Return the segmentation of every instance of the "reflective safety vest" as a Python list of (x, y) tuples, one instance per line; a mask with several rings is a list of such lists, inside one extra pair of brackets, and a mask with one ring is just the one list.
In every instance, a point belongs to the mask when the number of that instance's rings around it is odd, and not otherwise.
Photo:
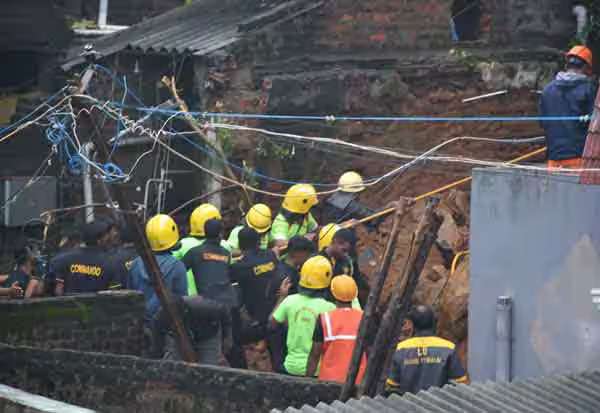
[[(319, 379), (324, 381), (345, 382), (347, 373), (349, 369), (362, 315), (362, 311), (350, 308), (338, 308), (338, 309), (322, 314), (320, 318), (323, 332), (323, 351), (320, 366)], [(361, 382), (366, 368), (366, 357), (363, 353), (356, 381), (357, 384)]]

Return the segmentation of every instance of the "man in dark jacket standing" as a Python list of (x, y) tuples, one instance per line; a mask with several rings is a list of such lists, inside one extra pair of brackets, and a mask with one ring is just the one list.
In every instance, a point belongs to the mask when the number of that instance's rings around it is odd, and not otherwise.
[[(222, 221), (218, 219), (209, 219), (204, 224), (204, 231), (206, 238), (204, 243), (194, 247), (187, 251), (182, 260), (188, 270), (192, 270), (198, 294), (207, 299), (213, 300), (228, 307), (231, 313), (231, 322), (233, 346), (225, 356), (229, 362), (230, 366), (236, 368), (246, 368), (246, 362), (241, 343), (241, 325), (239, 304), (230, 275), (231, 253), (221, 245)], [(218, 348), (219, 343), (215, 343), (214, 335), (211, 331), (208, 346)], [(212, 360), (211, 364), (217, 364)], [(215, 325), (216, 330), (220, 328)]]
[[(593, 59), (591, 50), (584, 46), (576, 46), (567, 53), (565, 71), (559, 73), (554, 80), (545, 87), (540, 100), (540, 114), (545, 117), (550, 116), (584, 116), (593, 114), (597, 85), (591, 80)], [(548, 168), (566, 168), (577, 169), (582, 167), (582, 156), (585, 145), (589, 121), (579, 120), (544, 121), (540, 122), (546, 133), (548, 160)]]
[(283, 283), (285, 275), (280, 272), (278, 258), (272, 250), (261, 250), (260, 245), (261, 235), (251, 227), (245, 227), (239, 233), (239, 247), (242, 254), (241, 259), (231, 266), (231, 275), (232, 281), (239, 283), (242, 295), (242, 302), (249, 319), (242, 330), (242, 340), (244, 344), (265, 340), (270, 353), (272, 366), (275, 371), (279, 371), (283, 363), (283, 349), (284, 341), (279, 333), (268, 334), (267, 330), (269, 318), (277, 302), (279, 290)]

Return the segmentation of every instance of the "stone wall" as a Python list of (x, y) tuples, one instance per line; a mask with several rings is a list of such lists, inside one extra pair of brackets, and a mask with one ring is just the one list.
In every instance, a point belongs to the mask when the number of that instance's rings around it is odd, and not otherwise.
[(144, 304), (142, 294), (130, 291), (106, 293), (24, 300), (0, 300), (0, 314), (2, 314), (2, 327), (0, 331), (0, 342), (17, 345), (28, 345), (47, 349), (58, 348), (140, 355), (143, 348), (143, 322)]
[(319, 382), (311, 379), (295, 378), (281, 375), (166, 361), (152, 360), (129, 356), (79, 352), (67, 350), (48, 350), (0, 345), (0, 382), (38, 394), (104, 412), (119, 413), (141, 412), (150, 413), (232, 412), (249, 413), (267, 412), (272, 409), (307, 404), (316, 405), (319, 401), (330, 402), (336, 399), (340, 390), (339, 385)]
[(0, 384), (0, 413), (90, 413), (95, 413), (91, 410), (77, 407), (78, 406), (69, 405), (61, 402), (25, 392), (21, 390)]
[(567, 48), (569, 39), (575, 35), (575, 19), (571, 12), (572, 2), (561, 0), (506, 0), (504, 6), (507, 10), (505, 27), (509, 43), (520, 47), (541, 46), (551, 46), (563, 49)]

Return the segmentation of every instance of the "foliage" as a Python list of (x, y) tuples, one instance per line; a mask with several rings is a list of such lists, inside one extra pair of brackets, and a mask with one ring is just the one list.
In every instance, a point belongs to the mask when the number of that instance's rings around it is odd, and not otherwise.
[(487, 61), (487, 60), (480, 56), (477, 56), (467, 50), (460, 48), (454, 48), (450, 50), (449, 55), (457, 60), (461, 64), (462, 64), (468, 68), (473, 69), (477, 68), (480, 63)]
[(592, 45), (600, 41), (600, 1), (596, 0), (582, 0), (577, 2), (587, 7), (588, 11), (588, 17), (589, 21), (581, 36), (581, 38), (576, 36), (573, 40), (572, 45), (577, 44), (583, 43), (583, 38), (587, 38), (587, 44)]
[(245, 161), (243, 161), (243, 165), (242, 182), (243, 182), (251, 186), (257, 187), (259, 186), (259, 182), (257, 176), (253, 173), (255, 173), (255, 168), (250, 167)]
[(259, 144), (256, 150), (257, 154), (262, 157), (267, 158), (274, 158), (282, 160), (288, 160), (294, 157), (295, 153), (295, 149), (293, 145), (287, 144), (277, 144), (263, 138)]
[(233, 152), (234, 143), (233, 142), (233, 132), (229, 129), (220, 128), (216, 130), (217, 140), (220, 144), (223, 151), (226, 156), (230, 156)]

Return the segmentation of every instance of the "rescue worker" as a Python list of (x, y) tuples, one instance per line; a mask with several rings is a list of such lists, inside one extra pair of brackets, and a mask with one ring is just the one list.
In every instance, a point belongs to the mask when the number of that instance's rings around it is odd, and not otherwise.
[(335, 234), (341, 227), (333, 222), (322, 227), (319, 233), (318, 241), (317, 243), (318, 251), (321, 252), (331, 245), (333, 238)]
[(18, 246), (14, 254), (15, 262), (15, 267), (11, 274), (0, 276), (0, 297), (21, 298), (30, 298), (43, 295), (44, 290), (42, 281), (33, 274), (36, 267), (36, 259), (31, 249), (26, 245), (23, 244)]
[(434, 335), (435, 323), (435, 318), (432, 308), (428, 306), (420, 305), (413, 309), (409, 317), (414, 329), (414, 337), (400, 342), (397, 346), (393, 356), (390, 374), (386, 382), (386, 392), (402, 395), (407, 392), (414, 393), (433, 387), (441, 387), (449, 383), (468, 383), (468, 378), (455, 350), (455, 344)]
[[(558, 73), (555, 79), (544, 88), (540, 101), (540, 115), (544, 117), (549, 116), (584, 116), (593, 114), (597, 87), (591, 78), (592, 73), (593, 57), (591, 50), (584, 46), (575, 46), (567, 53), (565, 70)], [(546, 135), (548, 163), (548, 168), (563, 168), (578, 169), (582, 167), (582, 158), (588, 129), (589, 121), (565, 120), (561, 121), (540, 121)]]
[[(354, 171), (350, 171), (342, 174), (338, 181), (338, 187), (339, 191), (335, 192), (325, 199), (322, 218), (327, 222), (339, 223), (350, 220), (358, 220), (374, 214), (375, 212), (358, 201), (358, 194), (366, 189), (361, 175)], [(370, 221), (365, 224), (369, 230), (375, 230), (382, 219)]]
[[(332, 266), (334, 274), (343, 274), (351, 276), (358, 285), (359, 291), (363, 292), (363, 295), (368, 294), (369, 286), (367, 281), (358, 271), (349, 255), (352, 249), (353, 242), (355, 238), (352, 230), (335, 225), (333, 226), (326, 226), (320, 231), (319, 244), (322, 249), (319, 254), (329, 260)], [(354, 305), (360, 307), (357, 299)]]
[(61, 262), (63, 256), (70, 253), (73, 250), (80, 247), (83, 241), (82, 237), (81, 230), (77, 228), (73, 228), (61, 237), (58, 245), (59, 249), (57, 253), (49, 260), (48, 269), (43, 279), (45, 295), (50, 296), (54, 295), (56, 290), (56, 264)]
[[(358, 297), (358, 288), (353, 278), (346, 275), (339, 275), (332, 279), (330, 289), (336, 304), (336, 309), (320, 315), (314, 331), (312, 348), (308, 362), (306, 375), (310, 377), (315, 376), (319, 368), (318, 380), (344, 383), (348, 372), (354, 349), (363, 312), (352, 308), (352, 302)], [(363, 353), (356, 382), (361, 383), (366, 367), (367, 358)]]
[(116, 280), (124, 289), (128, 284), (128, 275), (135, 259), (138, 255), (133, 239), (134, 234), (125, 222), (120, 225), (118, 238), (111, 252), (113, 259), (118, 267), (119, 271), (118, 280)]
[(277, 293), (283, 281), (278, 271), (279, 260), (273, 251), (260, 249), (260, 234), (250, 227), (245, 227), (239, 233), (239, 245), (243, 254), (240, 260), (234, 263), (231, 268), (231, 280), (240, 284), (242, 303), (250, 318), (242, 330), (242, 340), (243, 344), (260, 341), (266, 339), (271, 358), (271, 362), (275, 369), (283, 364), (283, 353), (282, 340), (278, 339), (277, 334), (267, 334), (269, 317), (273, 310), (277, 301)]
[[(154, 254), (162, 274), (165, 287), (176, 297), (186, 296), (187, 292), (187, 279), (185, 266), (172, 255), (172, 251), (179, 247), (179, 233), (177, 225), (173, 219), (167, 215), (160, 214), (153, 217), (147, 222), (145, 230), (148, 242)], [(141, 257), (136, 257), (132, 263), (127, 285), (128, 288), (142, 292), (145, 298), (145, 324), (146, 328), (152, 328), (152, 323), (161, 306), (160, 300), (156, 294), (151, 277), (147, 270)]]
[[(189, 236), (182, 239), (181, 242), (181, 247), (174, 251), (173, 254), (176, 258), (182, 260), (190, 249), (203, 244), (206, 236), (204, 227), (206, 222), (211, 219), (222, 220), (221, 214), (217, 208), (211, 204), (205, 203), (194, 209), (194, 210), (190, 216), (190, 229)], [(192, 271), (191, 270), (187, 272), (188, 291), (188, 295), (192, 296), (198, 294), (197, 289)], [(222, 241), (221, 244), (222, 248), (231, 249), (226, 241)]]
[(270, 235), (276, 248), (281, 248), (285, 247), (290, 239), (295, 236), (303, 236), (314, 241), (318, 224), (311, 212), (312, 207), (318, 204), (318, 200), (315, 188), (309, 184), (296, 184), (289, 188), (284, 198), (281, 209), (273, 222)]
[(287, 325), (287, 353), (284, 363), (284, 373), (296, 376), (306, 376), (308, 358), (312, 348), (314, 329), (319, 315), (335, 309), (335, 305), (325, 299), (328, 291), (332, 275), (332, 268), (330, 262), (322, 256), (316, 256), (308, 259), (302, 267), (298, 293), (286, 297), (282, 297), (271, 317), (271, 328), (276, 328), (281, 325)]
[[(179, 309), (182, 315), (183, 323), (192, 341), (193, 348), (198, 358), (197, 362), (201, 364), (217, 365), (231, 347), (232, 340), (231, 335), (231, 314), (228, 306), (201, 296), (175, 297), (174, 303)], [(179, 353), (171, 327), (166, 312), (161, 308), (154, 318), (152, 333), (152, 344), (151, 357), (172, 360), (180, 360), (184, 359)], [(219, 333), (222, 332), (223, 336), (222, 341)]]
[[(241, 345), (241, 324), (239, 310), (239, 303), (230, 276), (231, 253), (221, 243), (222, 223), (221, 219), (208, 219), (204, 224), (203, 234), (206, 238), (201, 244), (188, 250), (182, 260), (186, 268), (192, 271), (198, 295), (218, 302), (228, 306), (231, 312), (233, 341), (233, 346), (227, 357), (231, 367), (240, 368), (246, 368), (246, 362)], [(214, 335), (210, 334), (209, 340), (214, 341)], [(209, 346), (215, 344), (211, 342)]]
[(282, 278), (288, 278), (291, 283), (290, 293), (292, 294), (297, 293), (300, 277), (300, 270), (302, 266), (315, 252), (314, 243), (307, 239), (301, 236), (294, 236), (289, 240), (287, 248), (287, 255), (279, 262), (279, 273), (282, 274)]
[(55, 295), (60, 296), (65, 294), (88, 293), (119, 287), (119, 270), (108, 251), (112, 243), (114, 232), (114, 225), (112, 221), (106, 219), (98, 218), (93, 222), (85, 225), (83, 231), (85, 246), (76, 249), (56, 257), (53, 263), (53, 271), (56, 275)]
[(233, 255), (239, 255), (240, 251), (239, 240), (239, 233), (243, 228), (248, 227), (253, 229), (260, 234), (260, 249), (264, 250), (268, 249), (270, 242), (270, 231), (272, 223), (272, 215), (271, 210), (266, 204), (255, 204), (249, 209), (244, 218), (244, 224), (237, 226), (231, 231), (227, 242)]

